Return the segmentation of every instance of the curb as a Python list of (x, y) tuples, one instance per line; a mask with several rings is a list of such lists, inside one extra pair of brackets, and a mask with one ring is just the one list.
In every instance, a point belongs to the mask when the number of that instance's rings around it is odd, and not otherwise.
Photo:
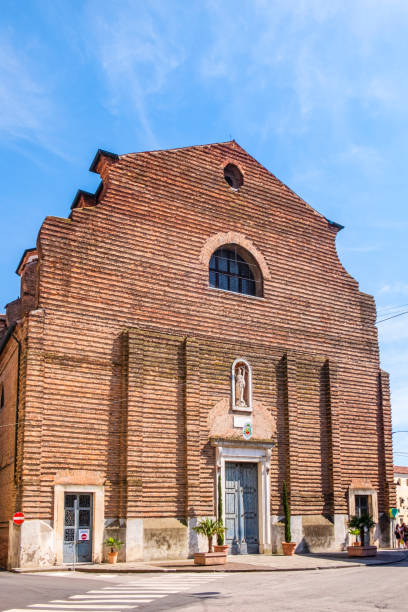
[(259, 573), (308, 571), (342, 569), (352, 569), (358, 567), (378, 567), (384, 565), (390, 565), (400, 563), (408, 558), (408, 553), (402, 553), (399, 558), (366, 563), (362, 562), (352, 562), (348, 563), (344, 562), (340, 564), (329, 566), (324, 566), (288, 568), (279, 568), (256, 566), (242, 568), (236, 568), (214, 569), (209, 567), (204, 569), (195, 569), (194, 566), (188, 567), (163, 567), (129, 568), (111, 567), (77, 566), (74, 571), (71, 567), (62, 566), (46, 568), (12, 568), (10, 571), (18, 574), (69, 571), (94, 574), (115, 574), (180, 573), (211, 573), (215, 574), (222, 573)]

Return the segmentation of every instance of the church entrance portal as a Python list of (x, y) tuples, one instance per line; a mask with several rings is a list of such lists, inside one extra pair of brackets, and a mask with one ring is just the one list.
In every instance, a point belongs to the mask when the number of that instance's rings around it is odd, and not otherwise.
[(226, 539), (231, 554), (259, 553), (258, 512), (258, 463), (246, 463), (225, 462), (225, 513)]

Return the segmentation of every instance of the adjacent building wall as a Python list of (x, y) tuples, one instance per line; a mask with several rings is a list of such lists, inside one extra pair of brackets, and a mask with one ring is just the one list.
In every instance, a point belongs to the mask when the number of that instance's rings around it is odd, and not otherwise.
[(394, 481), (396, 488), (396, 507), (399, 511), (396, 518), (398, 523), (403, 522), (408, 523), (408, 467), (402, 466), (394, 466)]

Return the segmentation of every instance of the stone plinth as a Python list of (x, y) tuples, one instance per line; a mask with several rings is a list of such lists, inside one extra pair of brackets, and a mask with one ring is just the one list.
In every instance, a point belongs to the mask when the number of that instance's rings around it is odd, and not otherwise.
[(214, 552), (210, 553), (194, 553), (194, 564), (199, 565), (220, 565), (226, 563), (227, 557), (225, 552)]
[(377, 552), (377, 547), (375, 546), (348, 546), (347, 548), (348, 556), (351, 557), (367, 557), (376, 556)]

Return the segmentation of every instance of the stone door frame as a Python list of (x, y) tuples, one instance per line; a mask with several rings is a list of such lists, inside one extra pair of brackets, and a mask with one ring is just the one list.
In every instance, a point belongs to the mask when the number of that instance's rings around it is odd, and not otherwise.
[[(363, 495), (368, 497), (369, 512), (373, 517), (374, 522), (378, 525), (379, 518), (378, 507), (378, 500), (377, 491), (374, 489), (369, 481), (364, 482), (352, 481), (348, 489), (349, 513), (350, 517), (355, 515), (356, 507), (355, 499), (357, 495)], [(370, 531), (370, 544), (378, 544), (378, 540), (379, 536), (378, 529)]]
[(64, 515), (65, 511), (64, 505), (65, 493), (91, 494), (93, 498), (92, 503), (93, 510), (92, 523), (92, 563), (101, 563), (103, 556), (104, 516), (104, 485), (55, 484), (54, 488), (54, 526), (55, 542), (56, 564), (63, 564)]
[(274, 443), (270, 442), (251, 442), (234, 440), (214, 439), (211, 444), (216, 447), (216, 479), (215, 483), (216, 499), (218, 505), (218, 479), (221, 475), (221, 479), (223, 502), (223, 520), (225, 525), (225, 462), (250, 463), (256, 463), (258, 467), (258, 516), (259, 554), (270, 554), (272, 550), (271, 541), (270, 494), (270, 480), (269, 475), (270, 469), (271, 453)]

